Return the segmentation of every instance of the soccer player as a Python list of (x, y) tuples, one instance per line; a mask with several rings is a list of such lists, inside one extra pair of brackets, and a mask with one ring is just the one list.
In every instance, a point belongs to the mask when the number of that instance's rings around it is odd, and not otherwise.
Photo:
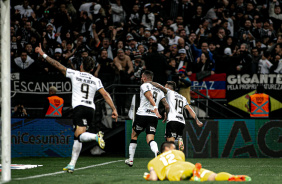
[(175, 142), (176, 138), (178, 141), (179, 150), (184, 151), (184, 146), (182, 137), (184, 128), (185, 128), (185, 120), (183, 114), (184, 108), (185, 108), (189, 111), (190, 115), (194, 118), (198, 126), (201, 127), (203, 126), (203, 123), (198, 119), (196, 114), (193, 110), (188, 103), (186, 98), (175, 91), (176, 85), (176, 83), (172, 81), (167, 81), (165, 87), (159, 84), (154, 82), (150, 82), (152, 85), (162, 90), (165, 94), (166, 95), (166, 99), (170, 107), (170, 111), (169, 111), (167, 119), (166, 132), (166, 140), (170, 142)]
[(161, 147), (162, 154), (159, 155), (155, 158), (150, 161), (147, 166), (150, 173), (145, 172), (143, 177), (147, 180), (154, 181), (161, 180), (178, 181), (182, 180), (201, 181), (251, 181), (250, 177), (246, 175), (233, 175), (225, 172), (215, 173), (209, 170), (202, 168), (200, 162), (195, 165), (189, 162), (185, 162), (185, 156), (183, 152), (175, 150), (175, 146), (173, 142), (164, 142)]
[(75, 165), (80, 153), (82, 146), (82, 142), (97, 141), (100, 147), (104, 150), (105, 144), (103, 138), (103, 134), (100, 130), (97, 134), (86, 132), (87, 123), (91, 122), (93, 118), (95, 109), (94, 98), (96, 91), (99, 91), (105, 100), (110, 106), (112, 109), (112, 116), (117, 122), (118, 115), (117, 111), (109, 94), (103, 87), (101, 81), (89, 73), (93, 70), (95, 61), (90, 57), (84, 58), (80, 67), (80, 71), (76, 71), (65, 67), (57, 61), (48, 56), (43, 52), (41, 48), (41, 44), (39, 44), (39, 47), (36, 47), (35, 51), (41, 55), (50, 64), (59, 70), (67, 77), (71, 79), (72, 85), (72, 105), (73, 109), (74, 138), (74, 142), (72, 151), (72, 155), (70, 163), (62, 170), (72, 173), (74, 171)]
[[(129, 165), (131, 168), (133, 165), (133, 161), (135, 152), (137, 145), (137, 139), (140, 133), (146, 129), (146, 140), (152, 151), (156, 157), (159, 153), (158, 146), (154, 139), (158, 122), (158, 118), (162, 118), (158, 111), (158, 107), (160, 100), (164, 106), (167, 114), (169, 111), (169, 106), (166, 100), (163, 92), (159, 89), (154, 87), (150, 83), (153, 79), (153, 71), (145, 70), (142, 75), (141, 80), (142, 84), (140, 87), (140, 105), (137, 111), (136, 115), (135, 120), (132, 127), (131, 141), (129, 147), (129, 159), (125, 160), (125, 164)], [(164, 120), (164, 122), (166, 118), (166, 114)]]

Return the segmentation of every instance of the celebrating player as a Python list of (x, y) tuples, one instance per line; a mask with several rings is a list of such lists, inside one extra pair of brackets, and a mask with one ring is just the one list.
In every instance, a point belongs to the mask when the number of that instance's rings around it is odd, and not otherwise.
[(72, 173), (74, 171), (75, 165), (80, 153), (82, 146), (82, 142), (97, 141), (100, 147), (104, 150), (105, 144), (103, 138), (103, 134), (100, 130), (97, 134), (86, 132), (87, 123), (91, 122), (94, 116), (95, 105), (94, 102), (94, 98), (96, 91), (99, 91), (105, 100), (110, 106), (112, 109), (112, 116), (117, 122), (118, 115), (117, 111), (109, 94), (103, 87), (101, 81), (89, 73), (93, 70), (95, 61), (89, 56), (84, 59), (80, 67), (80, 72), (67, 68), (61, 64), (57, 61), (46, 55), (42, 50), (40, 45), (34, 50), (38, 53), (50, 64), (59, 70), (67, 77), (71, 79), (72, 85), (72, 103), (74, 118), (73, 116), (74, 132), (74, 141), (71, 160), (69, 164), (62, 170)]
[[(158, 111), (158, 107), (160, 100), (165, 107), (166, 113), (170, 112), (169, 111), (169, 106), (165, 99), (163, 92), (159, 89), (154, 87), (149, 83), (153, 80), (153, 72), (146, 70), (142, 75), (141, 81), (143, 83), (140, 88), (140, 105), (137, 111), (135, 120), (132, 127), (131, 141), (129, 147), (129, 159), (125, 160), (125, 163), (131, 167), (133, 166), (133, 161), (135, 152), (137, 145), (137, 139), (140, 133), (146, 129), (146, 139), (147, 143), (156, 156), (157, 156), (159, 152), (157, 143), (153, 140), (155, 135), (158, 122), (158, 118), (162, 118)], [(165, 116), (164, 122), (166, 118)]]
[(211, 171), (201, 168), (200, 162), (195, 165), (189, 162), (185, 162), (185, 156), (183, 152), (175, 150), (175, 146), (173, 142), (164, 142), (161, 147), (162, 154), (159, 155), (155, 158), (150, 161), (147, 166), (150, 173), (145, 172), (143, 177), (147, 180), (154, 181), (161, 180), (178, 181), (182, 180), (201, 181), (251, 181), (250, 177), (246, 175), (232, 175), (225, 172), (215, 173)]
[(171, 81), (167, 81), (165, 87), (159, 84), (154, 82), (150, 82), (152, 85), (160, 89), (166, 94), (166, 98), (168, 103), (170, 107), (170, 111), (169, 111), (167, 120), (168, 122), (166, 128), (166, 140), (172, 142), (174, 142), (176, 138), (178, 141), (179, 148), (182, 152), (184, 150), (184, 146), (182, 137), (184, 128), (185, 128), (185, 120), (183, 114), (184, 108), (186, 108), (189, 112), (191, 116), (195, 119), (198, 126), (201, 127), (203, 126), (203, 123), (199, 121), (195, 113), (188, 103), (186, 98), (175, 91), (176, 86), (175, 82)]

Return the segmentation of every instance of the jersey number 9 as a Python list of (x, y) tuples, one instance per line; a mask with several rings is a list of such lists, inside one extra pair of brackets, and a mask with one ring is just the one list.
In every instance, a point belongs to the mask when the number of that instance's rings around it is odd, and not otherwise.
[(85, 95), (84, 97), (83, 95), (83, 98), (88, 99), (89, 87), (89, 85), (84, 83), (81, 85), (81, 92), (86, 94)]

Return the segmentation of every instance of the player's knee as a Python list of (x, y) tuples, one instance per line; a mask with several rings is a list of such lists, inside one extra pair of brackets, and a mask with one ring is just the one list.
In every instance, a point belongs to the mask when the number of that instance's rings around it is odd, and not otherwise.
[(77, 141), (81, 142), (80, 139), (81, 134), (77, 135), (75, 133), (74, 138), (74, 140), (79, 140)]

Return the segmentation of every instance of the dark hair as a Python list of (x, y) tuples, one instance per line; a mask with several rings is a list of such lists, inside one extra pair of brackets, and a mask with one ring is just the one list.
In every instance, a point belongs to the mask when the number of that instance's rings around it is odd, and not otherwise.
[(167, 30), (171, 30), (174, 34), (174, 29), (172, 27), (168, 27)]
[(263, 54), (264, 57), (267, 58), (272, 55), (271, 54), (269, 51), (264, 51)]
[(153, 80), (154, 74), (153, 72), (149, 70), (145, 70), (143, 73), (146, 77), (151, 79), (152, 80)]
[(161, 152), (163, 153), (164, 152), (166, 147), (170, 148), (173, 143), (174, 146), (174, 142), (167, 142), (169, 141), (162, 143), (161, 148)]
[(83, 68), (86, 72), (90, 72), (94, 67), (95, 63), (95, 61), (92, 57), (88, 56), (87, 57), (83, 59)]
[(173, 81), (167, 81), (166, 84), (169, 85), (174, 91), (176, 88), (176, 83)]

